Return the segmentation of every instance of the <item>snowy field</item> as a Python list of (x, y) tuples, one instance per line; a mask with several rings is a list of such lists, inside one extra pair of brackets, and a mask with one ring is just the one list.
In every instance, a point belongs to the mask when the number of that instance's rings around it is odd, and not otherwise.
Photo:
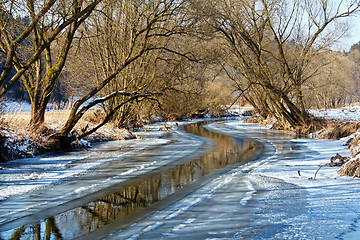
[[(352, 107), (347, 107), (336, 109), (312, 109), (307, 111), (312, 115), (318, 117), (323, 117), (329, 119), (347, 120), (360, 121), (360, 106), (354, 106)], [(25, 102), (12, 102), (8, 101), (4, 102), (4, 106), (3, 111), (8, 113), (27, 112), (31, 112), (31, 107), (29, 103)], [(251, 107), (240, 107), (235, 105), (228, 110), (232, 113), (240, 114), (245, 114), (254, 109)], [(57, 107), (57, 106), (49, 104), (48, 111), (54, 111)]]
[[(346, 121), (360, 121), (360, 106), (355, 106), (351, 107), (347, 107), (336, 109), (311, 109), (307, 112), (316, 117), (320, 117), (322, 118), (335, 120)], [(233, 113), (235, 113), (241, 115), (253, 110), (253, 108), (251, 107), (243, 107), (233, 106), (229, 111)]]
[(31, 105), (29, 103), (25, 102), (18, 102), (10, 101), (6, 101), (2, 103), (3, 105), (3, 111), (8, 113), (19, 112), (30, 112), (31, 110)]
[(360, 121), (360, 107), (346, 107), (342, 109), (326, 109), (308, 110), (308, 112), (312, 115), (318, 117), (322, 117), (328, 119), (338, 120), (349, 121)]

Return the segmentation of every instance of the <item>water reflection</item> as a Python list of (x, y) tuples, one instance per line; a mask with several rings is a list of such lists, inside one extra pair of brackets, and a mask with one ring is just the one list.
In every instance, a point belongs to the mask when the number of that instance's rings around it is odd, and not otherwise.
[(35, 225), (22, 227), (8, 232), (12, 236), (8, 239), (71, 239), (85, 235), (121, 219), (129, 219), (134, 213), (138, 213), (157, 202), (162, 200), (166, 201), (165, 198), (194, 183), (199, 182), (206, 176), (219, 170), (243, 161), (255, 154), (255, 143), (251, 141), (242, 139), (235, 139), (232, 137), (209, 131), (198, 124), (186, 125), (185, 130), (190, 133), (215, 140), (217, 145), (216, 150), (208, 153), (197, 159), (171, 167), (161, 172), (157, 172), (146, 178), (135, 182), (125, 187), (119, 188), (111, 194), (104, 196), (95, 201), (74, 209), (65, 212), (39, 222)]

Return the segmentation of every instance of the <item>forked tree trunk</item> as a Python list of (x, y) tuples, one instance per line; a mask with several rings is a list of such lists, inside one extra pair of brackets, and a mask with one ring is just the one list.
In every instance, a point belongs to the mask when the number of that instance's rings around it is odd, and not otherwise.
[(30, 131), (34, 133), (44, 133), (44, 132), (46, 129), (45, 124), (44, 126), (46, 108), (48, 100), (45, 104), (44, 102), (40, 103), (36, 101), (32, 100), (31, 103), (31, 114), (30, 127)]
[(302, 127), (306, 126), (309, 121), (308, 117), (304, 109), (304, 111), (303, 111), (296, 106), (285, 94), (282, 97), (282, 99), (286, 105), (287, 106), (286, 109), (284, 105), (282, 105), (282, 107), (283, 111), (282, 111), (285, 118), (292, 126), (295, 130), (298, 127)]

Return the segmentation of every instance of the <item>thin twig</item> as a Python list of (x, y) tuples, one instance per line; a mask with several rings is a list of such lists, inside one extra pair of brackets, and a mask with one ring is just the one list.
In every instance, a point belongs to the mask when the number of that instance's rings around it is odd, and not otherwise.
[(322, 164), (324, 165), (320, 165), (319, 169), (317, 170), (315, 174), (313, 179), (315, 180), (316, 178), (316, 176), (320, 169), (325, 166), (328, 166), (328, 164)]

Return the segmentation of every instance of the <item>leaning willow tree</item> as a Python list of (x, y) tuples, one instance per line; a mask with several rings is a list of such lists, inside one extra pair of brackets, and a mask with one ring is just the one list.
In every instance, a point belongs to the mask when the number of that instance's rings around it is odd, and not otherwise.
[(238, 91), (247, 99), (262, 116), (273, 115), (283, 127), (295, 129), (306, 126), (310, 123), (310, 119), (306, 113), (304, 105), (302, 85), (321, 70), (321, 64), (314, 69), (314, 59), (320, 55), (326, 53), (329, 49), (343, 34), (346, 29), (343, 24), (342, 19), (358, 12), (360, 5), (359, 1), (340, 1), (320, 0), (316, 1), (308, 0), (227, 0), (225, 1), (205, 1), (197, 2), (196, 7), (207, 20), (216, 30), (225, 42), (224, 46), (225, 56), (222, 60), (222, 64), (228, 75), (234, 82)]

